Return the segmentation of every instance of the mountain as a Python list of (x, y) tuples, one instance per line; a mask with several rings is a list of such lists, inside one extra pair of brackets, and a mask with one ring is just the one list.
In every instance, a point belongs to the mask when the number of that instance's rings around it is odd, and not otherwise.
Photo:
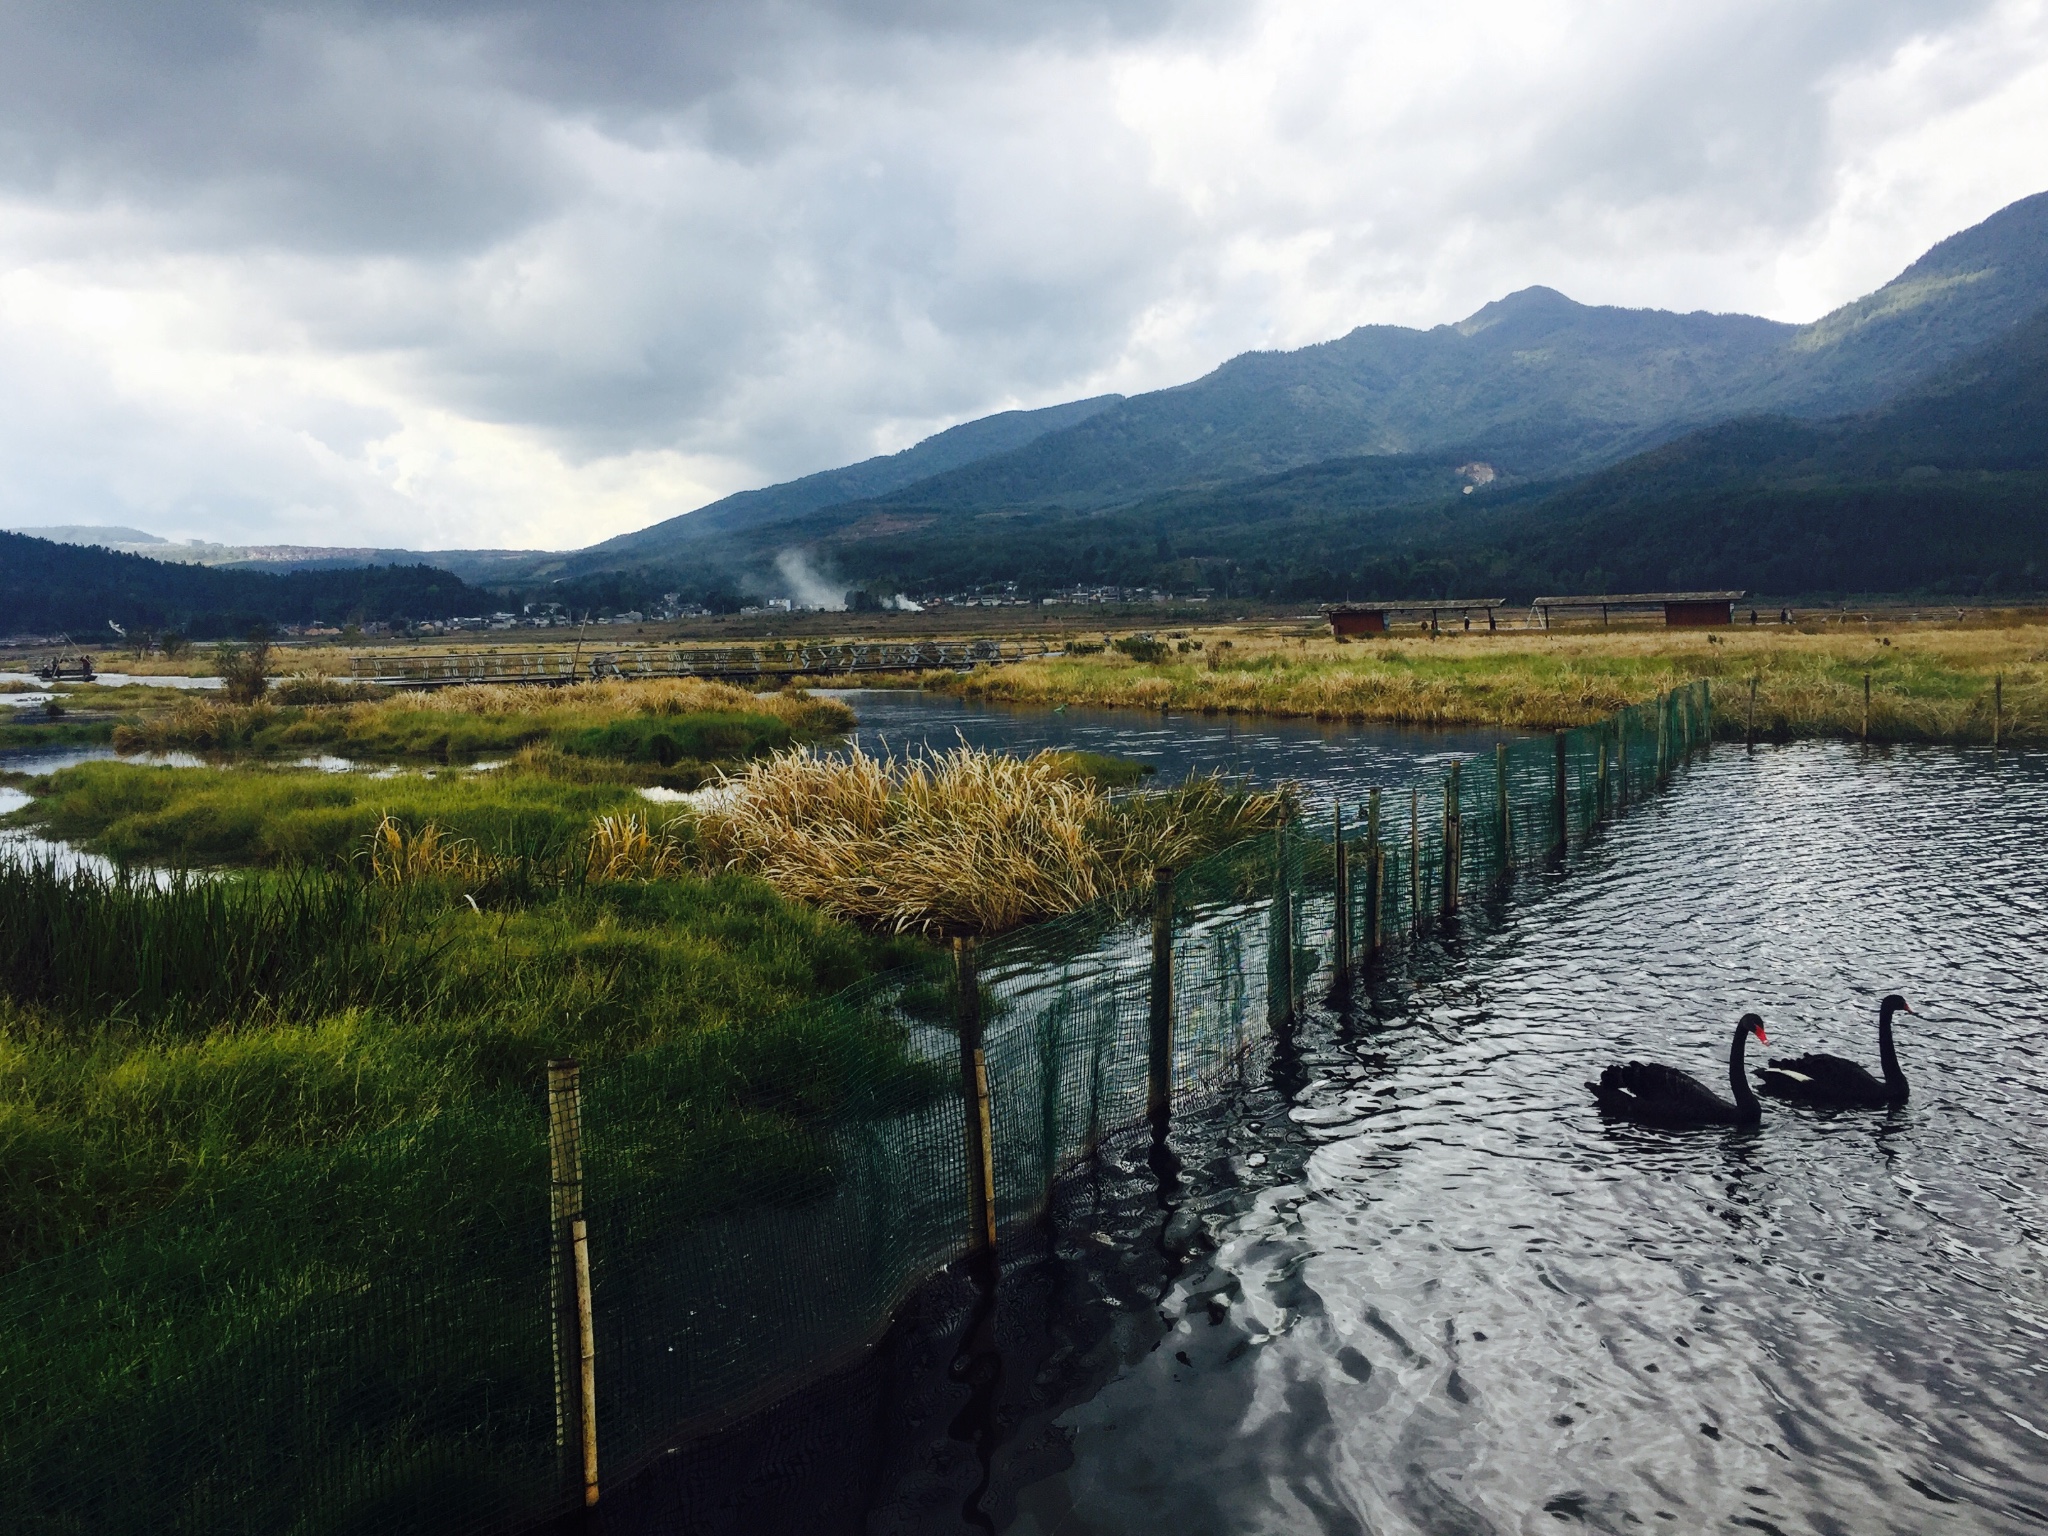
[[(855, 586), (955, 590), (1021, 577), (1042, 591), (1095, 582), (1275, 599), (1443, 595), (1448, 592), (1733, 587), (1789, 593), (1932, 590), (1977, 594), (2048, 587), (2048, 308), (1872, 411), (1819, 420), (1753, 413), (1698, 429), (1589, 475), (1514, 482), (1456, 454), (1364, 455), (1210, 485), (1186, 486), (1108, 507), (916, 508), (893, 498), (829, 509), (803, 520), (812, 555)], [(741, 558), (786, 539), (788, 528), (731, 536), (726, 547)]]
[(109, 619), (131, 629), (177, 629), (201, 639), (243, 634), (257, 623), (438, 618), (492, 611), (500, 601), (445, 571), (422, 565), (268, 574), (168, 562), (0, 531), (0, 614), (10, 632), (70, 631), (81, 638), (107, 636)]
[(1527, 507), (1503, 506), (1441, 540), (1438, 556), (1468, 566), (1506, 561), (1526, 583), (1580, 589), (1740, 587), (1786, 593), (1931, 592), (1984, 596), (2048, 590), (2048, 306), (1874, 410), (1819, 422), (1769, 415), (1742, 417), (1686, 436), (1591, 476)]
[(130, 545), (163, 545), (170, 542), (157, 535), (125, 526), (61, 525), (48, 527), (27, 527), (11, 530), (21, 534), (60, 543), (112, 547)]
[[(1425, 330), (1371, 325), (1317, 347), (1242, 355), (1190, 384), (1122, 400), (1080, 402), (1086, 414), (1005, 449), (976, 422), (960, 428), (955, 463), (907, 462), (951, 433), (901, 455), (740, 496), (569, 557), (562, 569), (579, 572), (680, 560), (758, 576), (781, 550), (809, 545), (870, 570), (877, 561), (845, 552), (870, 537), (888, 543), (978, 514), (1054, 518), (1136, 506), (1175, 491), (1221, 488), (1327, 461), (1382, 457), (1482, 459), (1510, 484), (1592, 470), (1719, 419), (1763, 411), (1813, 419), (1870, 409), (1910, 383), (1999, 337), (2048, 300), (2048, 193), (2020, 201), (1933, 248), (1883, 288), (1805, 327), (1740, 316), (1584, 306), (1546, 287), (1523, 289), (1454, 324)], [(924, 469), (885, 491), (876, 485)]]
[(600, 543), (563, 560), (559, 569), (572, 573), (611, 568), (640, 559), (671, 554), (692, 543), (719, 534), (768, 527), (829, 506), (879, 496), (970, 463), (1013, 451), (1043, 436), (1066, 429), (1122, 402), (1123, 397), (1111, 394), (1035, 410), (1006, 411), (944, 430), (906, 450), (759, 490), (738, 493), (690, 513)]
[(1981, 347), (2030, 318), (2048, 302), (2048, 192), (2017, 201), (1981, 223), (1940, 242), (1885, 286), (1801, 329), (1767, 375), (1730, 405), (1824, 417), (1863, 411), (1912, 386), (1934, 369)]

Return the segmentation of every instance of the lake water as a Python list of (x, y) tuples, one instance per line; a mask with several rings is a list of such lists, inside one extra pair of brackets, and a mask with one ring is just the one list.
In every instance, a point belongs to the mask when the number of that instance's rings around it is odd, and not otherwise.
[(1424, 729), (1148, 711), (1019, 708), (909, 690), (818, 690), (851, 705), (859, 718), (852, 744), (875, 756), (949, 750), (960, 743), (1024, 756), (1050, 747), (1095, 752), (1152, 765), (1159, 783), (1172, 783), (1193, 774), (1216, 772), (1266, 785), (1293, 780), (1315, 805), (1341, 794), (1348, 805), (1373, 787), (1403, 786), (1423, 773), (1440, 773), (1454, 760), (1491, 752), (1496, 741), (1519, 738), (1523, 732), (1493, 728)]
[[(992, 1294), (953, 1276), (927, 1287), (868, 1365), (704, 1448), (621, 1500), (654, 1530), (1060, 1533), (1476, 1533), (1545, 1531), (2038, 1532), (2048, 1525), (2048, 1015), (2048, 771), (2040, 757), (1809, 744), (1709, 754), (1557, 872), (1533, 873), (1341, 1013), (1321, 1012), (1244, 1097), (1177, 1131), (1180, 1176), (1164, 1181), (1141, 1147), (1107, 1159), (1044, 1232), (1017, 1240)], [(1775, 1051), (1830, 1050), (1874, 1064), (1876, 1001), (1893, 989), (1919, 1010), (1900, 1031), (1912, 1102), (1896, 1112), (1818, 1115), (1768, 1104), (1760, 1129), (1666, 1135), (1602, 1121), (1584, 1085), (1607, 1061), (1638, 1055), (1720, 1078), (1734, 1017), (1761, 1011)]]
[[(116, 687), (132, 684), (186, 690), (217, 690), (223, 685), (220, 677), (198, 677), (143, 675), (101, 672), (93, 680), (101, 686)], [(0, 693), (0, 706), (24, 709), (31, 707), (42, 708), (56, 695), (31, 673), (0, 671), (0, 685), (20, 685), (25, 691)]]

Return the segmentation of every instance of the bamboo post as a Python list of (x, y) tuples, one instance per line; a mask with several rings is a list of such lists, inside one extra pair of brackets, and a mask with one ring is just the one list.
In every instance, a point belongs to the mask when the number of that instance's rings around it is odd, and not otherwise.
[(1164, 1135), (1171, 1110), (1174, 994), (1172, 931), (1174, 908), (1174, 873), (1169, 867), (1154, 870), (1148, 1088), (1148, 1113), (1157, 1134)]
[(1554, 734), (1554, 784), (1553, 788), (1555, 832), (1553, 846), (1562, 852), (1568, 845), (1567, 760), (1567, 734), (1561, 730)]
[(1385, 862), (1381, 839), (1381, 791), (1376, 787), (1369, 792), (1367, 812), (1367, 848), (1368, 866), (1366, 934), (1369, 953), (1377, 955), (1381, 948), (1384, 874)]
[(2000, 745), (2002, 730), (2002, 673), (1994, 676), (1994, 713), (1992, 735), (1992, 746), (1995, 751)]
[(1513, 834), (1506, 743), (1496, 743), (1495, 758), (1495, 783), (1497, 806), (1496, 822), (1499, 847), (1499, 866), (1503, 873), (1513, 867)]
[(1409, 877), (1410, 889), (1410, 923), (1412, 928), (1420, 929), (1423, 917), (1421, 899), (1419, 821), (1419, 788), (1411, 786), (1411, 802), (1409, 823), (1410, 843)]
[(1862, 678), (1862, 706), (1861, 739), (1865, 744), (1869, 741), (1871, 705), (1871, 674), (1867, 669)]
[(566, 1480), (581, 1488), (583, 1505), (595, 1506), (599, 1499), (592, 1292), (580, 1146), (580, 1065), (573, 1059), (560, 1059), (548, 1064), (550, 1203), (554, 1240), (551, 1245), (552, 1288), (556, 1317), (556, 1390), (558, 1443)]
[(959, 1033), (972, 1250), (980, 1254), (992, 1253), (996, 1245), (996, 1217), (990, 1099), (982, 1029), (977, 959), (973, 940), (957, 938), (953, 942), (956, 973), (956, 1020)]
[(1462, 822), (1460, 800), (1460, 764), (1454, 761), (1450, 767), (1445, 786), (1443, 811), (1444, 881), (1441, 895), (1443, 912), (1450, 913), (1458, 910), (1460, 894)]
[(1748, 702), (1745, 726), (1745, 741), (1746, 749), (1753, 754), (1754, 746), (1754, 721), (1759, 679), (1755, 674), (1751, 676), (1748, 687)]
[(1335, 989), (1341, 991), (1349, 982), (1352, 963), (1351, 897), (1349, 877), (1348, 853), (1345, 841), (1341, 798), (1334, 803), (1334, 867)]

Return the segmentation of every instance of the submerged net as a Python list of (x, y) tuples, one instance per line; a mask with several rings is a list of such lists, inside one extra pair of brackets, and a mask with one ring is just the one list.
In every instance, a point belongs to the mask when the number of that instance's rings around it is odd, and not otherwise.
[(933, 963), (875, 977), (756, 1032), (810, 1058), (776, 1076), (787, 1087), (686, 1117), (671, 1109), (696, 1059), (658, 1050), (583, 1072), (575, 1211), (565, 1213), (559, 1138), (551, 1176), (548, 1100), (541, 1087), (494, 1095), (429, 1123), (293, 1159), (0, 1280), (0, 1508), (9, 1531), (39, 1533), (313, 1533), (520, 1530), (585, 1502), (584, 1382), (570, 1228), (580, 1218), (590, 1301), (590, 1390), (601, 1486), (815, 1378), (874, 1338), (914, 1286), (974, 1249), (991, 1213), (998, 1234), (1038, 1217), (1060, 1179), (1110, 1140), (1196, 1106), (1241, 1080), (1254, 1049), (1339, 980), (1339, 966), (1391, 966), (1434, 920), (1488, 893), (1519, 867), (1544, 865), (1654, 788), (1712, 732), (1703, 682), (1581, 730), (1509, 743), (1435, 780), (1314, 814), (1174, 873), (1170, 894), (1132, 892)]

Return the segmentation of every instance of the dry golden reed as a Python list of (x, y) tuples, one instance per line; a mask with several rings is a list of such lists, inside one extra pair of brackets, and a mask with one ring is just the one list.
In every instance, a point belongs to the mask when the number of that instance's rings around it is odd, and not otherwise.
[(686, 869), (687, 847), (668, 824), (657, 828), (636, 812), (599, 817), (593, 824), (585, 849), (586, 877), (593, 882), (619, 880), (649, 880), (673, 877)]
[(999, 931), (1077, 908), (1144, 878), (1154, 866), (1178, 864), (1282, 820), (1291, 806), (1286, 794), (1243, 794), (1213, 779), (1121, 801), (1071, 768), (1071, 758), (1051, 751), (1022, 759), (963, 747), (897, 761), (856, 754), (833, 760), (799, 750), (782, 753), (725, 778), (696, 825), (699, 857), (708, 867), (754, 873), (787, 895), (872, 927), (928, 934)]

